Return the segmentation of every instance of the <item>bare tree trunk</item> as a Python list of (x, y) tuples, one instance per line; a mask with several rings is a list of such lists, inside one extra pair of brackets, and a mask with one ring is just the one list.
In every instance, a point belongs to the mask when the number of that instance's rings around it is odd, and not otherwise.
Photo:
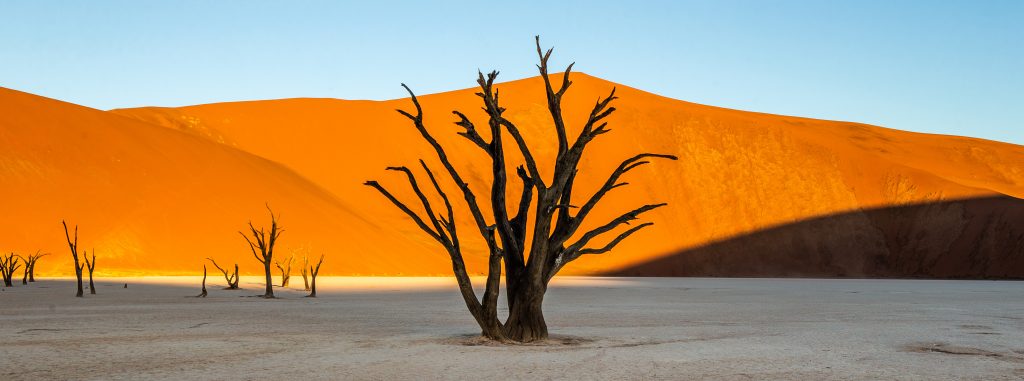
[(220, 267), (213, 259), (208, 257), (207, 259), (220, 271), (222, 272), (228, 286), (224, 289), (239, 289), (238, 282), (239, 282), (238, 275), (238, 266), (236, 262), (234, 269), (234, 275), (230, 274), (226, 269)]
[(28, 283), (28, 276), (31, 266), (32, 257), (31, 255), (26, 259), (27, 258), (21, 258), (24, 263), (22, 285), (27, 285)]
[(303, 257), (303, 264), (301, 268), (301, 275), (303, 279), (304, 283), (304, 291), (310, 291), (310, 285), (308, 277), (310, 271), (310, 267), (308, 258), (305, 254)]
[(517, 342), (531, 342), (540, 340), (544, 340), (548, 338), (548, 331), (544, 317), (542, 307), (544, 291), (540, 290), (530, 290), (517, 293), (514, 298), (517, 300), (509, 312), (509, 316), (504, 326), (506, 337)]
[[(277, 239), (283, 231), (278, 225), (277, 218), (273, 213), (268, 204), (267, 208), (270, 213), (272, 226), (268, 237), (266, 232), (262, 228), (257, 230), (251, 222), (249, 223), (250, 233), (253, 237), (251, 240), (244, 232), (238, 232), (246, 241), (249, 246), (254, 257), (264, 265), (265, 275), (265, 283), (266, 289), (263, 298), (274, 298), (271, 268), (273, 261), (273, 252)], [(258, 247), (259, 253), (256, 252)]]
[(42, 257), (49, 255), (49, 253), (41, 253), (37, 251), (36, 255), (30, 256), (30, 261), (28, 264), (28, 280), (31, 284), (31, 282), (35, 282), (34, 273), (35, 266), (38, 260)]
[(205, 264), (204, 263), (203, 269), (204, 267), (204, 272), (202, 282), (202, 289), (201, 294), (200, 294), (195, 297), (199, 298), (197, 297), (205, 298), (208, 294), (206, 287), (207, 271)]
[(96, 294), (96, 291), (93, 280), (93, 273), (96, 259), (95, 256), (95, 249), (93, 249), (92, 254), (92, 258), (91, 262), (88, 256), (89, 255), (85, 255), (85, 259), (86, 263), (89, 273), (89, 284), (90, 294)]
[(271, 272), (271, 268), (269, 262), (264, 264), (265, 274), (265, 294), (262, 296), (265, 298), (274, 298), (272, 277)]
[(294, 260), (294, 256), (290, 256), (285, 262), (284, 266), (279, 262), (275, 260), (275, 264), (281, 272), (281, 287), (288, 287), (290, 280), (290, 274), (291, 266)]
[(311, 289), (311, 293), (307, 297), (317, 297), (316, 288), (316, 279), (321, 265), (324, 259), (324, 255), (321, 256), (319, 260), (315, 267), (310, 266), (309, 270), (312, 280)]
[(78, 232), (77, 224), (75, 228), (74, 240), (72, 241), (65, 221), (61, 220), (64, 227), (66, 238), (73, 257), (75, 270), (77, 281), (77, 290), (76, 297), (83, 297), (84, 295), (82, 273), (82, 265), (80, 265), (77, 248)]
[(83, 297), (84, 295), (83, 280), (83, 276), (84, 264), (82, 264), (76, 268), (77, 288), (76, 297)]

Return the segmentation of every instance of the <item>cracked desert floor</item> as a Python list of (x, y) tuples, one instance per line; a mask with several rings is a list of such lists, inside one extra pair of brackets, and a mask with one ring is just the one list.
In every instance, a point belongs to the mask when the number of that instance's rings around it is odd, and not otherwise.
[(98, 293), (77, 300), (70, 280), (47, 280), (0, 291), (0, 367), (2, 380), (87, 379), (500, 379), (1020, 379), (1024, 371), (1024, 282), (996, 281), (753, 279), (652, 278), (557, 278), (544, 303), (553, 339), (544, 345), (507, 347), (476, 340), (475, 327), (450, 278), (379, 278), (321, 277), (318, 299), (302, 298), (301, 279), (293, 277), (291, 289), (277, 289), (280, 300), (254, 298), (262, 286), (256, 277), (243, 278), (243, 290), (229, 291), (212, 284), (207, 299), (188, 297), (199, 293), (198, 279), (189, 277), (103, 278), (97, 284)]

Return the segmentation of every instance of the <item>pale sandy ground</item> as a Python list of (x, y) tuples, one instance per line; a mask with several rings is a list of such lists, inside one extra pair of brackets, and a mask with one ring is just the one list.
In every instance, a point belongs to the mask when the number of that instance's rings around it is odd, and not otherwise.
[(243, 291), (227, 291), (211, 286), (208, 299), (186, 298), (199, 292), (195, 278), (103, 279), (97, 287), (99, 294), (76, 299), (69, 281), (45, 281), (0, 291), (0, 379), (260, 379), (738, 379), (1024, 379), (1024, 282), (954, 281), (610, 278), (563, 278), (555, 283), (546, 300), (547, 319), (556, 340), (543, 346), (486, 346), (474, 339), (474, 326), (449, 278), (321, 278), (321, 298), (308, 299), (298, 290), (278, 290), (281, 300), (253, 298), (260, 286), (256, 278), (243, 279)]

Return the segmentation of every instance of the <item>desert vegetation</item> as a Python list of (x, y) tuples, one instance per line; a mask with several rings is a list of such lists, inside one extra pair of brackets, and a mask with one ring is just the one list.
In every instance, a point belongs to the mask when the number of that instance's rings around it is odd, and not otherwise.
[(304, 285), (304, 291), (310, 291), (310, 287), (309, 278), (310, 272), (311, 272), (309, 263), (308, 256), (304, 254), (302, 260), (302, 265), (300, 271), (300, 273), (303, 279)]
[(237, 262), (234, 266), (234, 272), (230, 274), (227, 269), (221, 267), (216, 263), (214, 259), (208, 257), (207, 260), (209, 260), (218, 270), (222, 272), (225, 279), (227, 286), (224, 288), (234, 290), (239, 289), (239, 279), (238, 272), (239, 272)]
[(65, 234), (73, 259), (74, 269), (77, 280), (77, 288), (76, 297), (83, 297), (84, 295), (82, 273), (84, 264), (80, 264), (78, 249), (78, 229), (77, 225), (75, 226), (74, 239), (71, 238), (66, 222), (62, 220), (62, 224), (64, 228)]
[(35, 282), (35, 266), (37, 261), (41, 258), (50, 254), (51, 253), (42, 253), (38, 250), (35, 254), (31, 254), (23, 258), (25, 264), (23, 278), (23, 284)]
[(271, 263), (273, 263), (273, 251), (279, 237), (283, 231), (278, 224), (277, 217), (269, 206), (266, 206), (271, 218), (271, 227), (269, 233), (262, 227), (257, 229), (250, 220), (248, 225), (250, 230), (251, 238), (246, 233), (239, 231), (239, 233), (245, 240), (249, 246), (254, 257), (264, 265), (265, 281), (266, 290), (262, 297), (267, 298), (274, 298), (273, 286), (271, 270)]
[(275, 265), (281, 273), (281, 287), (288, 287), (290, 282), (291, 270), (292, 265), (294, 262), (294, 255), (290, 255), (285, 261), (279, 261), (275, 259)]
[(89, 277), (89, 284), (90, 294), (96, 294), (96, 290), (94, 282), (93, 277), (96, 261), (95, 252), (95, 249), (92, 250), (92, 256), (91, 261), (88, 255), (90, 252), (86, 251), (84, 256), (85, 263), (88, 269)]
[(13, 275), (22, 264), (18, 262), (21, 258), (17, 256), (12, 252), (12, 253), (5, 255), (0, 255), (0, 275), (2, 275), (4, 286), (9, 287), (13, 287)]
[[(419, 162), (433, 189), (443, 202), (445, 208), (439, 214), (421, 188), (412, 170), (403, 166), (386, 168), (405, 175), (422, 208), (422, 215), (408, 206), (375, 180), (364, 183), (377, 190), (447, 251), (465, 304), (480, 327), (484, 337), (505, 342), (530, 342), (547, 339), (548, 333), (542, 307), (549, 281), (567, 264), (585, 255), (606, 253), (631, 235), (654, 223), (646, 222), (634, 225), (620, 232), (602, 245), (593, 245), (593, 241), (637, 220), (642, 213), (667, 205), (663, 203), (642, 205), (588, 231), (580, 229), (589, 214), (608, 192), (629, 184), (619, 179), (626, 173), (655, 159), (675, 160), (676, 156), (653, 153), (641, 153), (625, 159), (614, 169), (600, 188), (588, 198), (574, 200), (573, 189), (578, 166), (589, 143), (610, 131), (606, 118), (614, 112), (615, 89), (595, 103), (577, 138), (570, 142), (561, 107), (562, 98), (570, 88), (571, 63), (565, 71), (556, 90), (548, 73), (548, 63), (552, 50), (542, 51), (538, 36), (536, 42), (540, 74), (544, 81), (546, 101), (558, 143), (556, 158), (549, 168), (553, 176), (545, 178), (531, 148), (515, 124), (503, 115), (506, 110), (499, 104), (499, 93), (493, 84), (499, 72), (478, 73), (477, 83), (487, 121), (483, 136), (469, 117), (458, 111), (452, 111), (459, 119), (454, 123), (464, 130), (457, 133), (483, 151), (491, 161), (491, 179), (489, 201), (490, 216), (486, 216), (472, 189), (450, 160), (446, 151), (426, 127), (421, 106), (416, 96), (408, 86), (401, 84), (410, 95), (415, 111), (400, 110), (432, 148), (448, 176), (464, 199), (480, 237), (486, 244), (489, 255), (486, 283), (482, 299), (478, 299), (465, 265), (453, 206), (438, 179), (425, 161)], [(508, 181), (505, 136), (511, 137), (510, 147), (521, 156), (523, 163), (515, 170), (523, 188), (513, 215), (508, 214)], [(503, 269), (509, 313), (505, 322), (499, 321), (497, 304)]]
[(309, 268), (309, 273), (311, 277), (312, 282), (311, 284), (311, 288), (306, 288), (312, 292), (306, 297), (316, 297), (316, 279), (319, 271), (324, 259), (324, 255), (321, 255), (315, 267), (311, 266)]
[(205, 298), (208, 294), (206, 287), (207, 272), (207, 268), (205, 264), (203, 266), (203, 276), (202, 280), (201, 293), (195, 297), (199, 298)]

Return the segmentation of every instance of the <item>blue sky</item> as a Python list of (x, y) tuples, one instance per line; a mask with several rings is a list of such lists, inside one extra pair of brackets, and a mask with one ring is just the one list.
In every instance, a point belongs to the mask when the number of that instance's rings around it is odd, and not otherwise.
[(505, 81), (536, 75), (532, 36), (540, 33), (544, 44), (556, 46), (554, 63), (560, 66), (577, 61), (577, 70), (666, 96), (711, 105), (764, 112), (870, 123), (905, 130), (973, 136), (1024, 144), (1024, 1), (635, 1), (487, 2), (287, 1), (0, 1), (0, 85), (102, 109), (148, 105), (172, 106), (236, 100), (299, 97), (329, 97), (349, 99), (390, 99), (404, 96), (398, 84), (405, 81), (421, 94), (473, 86), (476, 68), (501, 70)]

